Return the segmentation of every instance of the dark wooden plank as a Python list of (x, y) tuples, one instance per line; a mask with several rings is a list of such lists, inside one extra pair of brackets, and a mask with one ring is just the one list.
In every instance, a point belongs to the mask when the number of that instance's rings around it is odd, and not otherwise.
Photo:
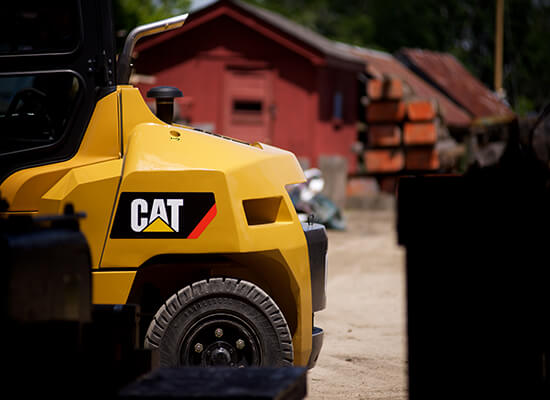
[(139, 398), (162, 399), (235, 399), (290, 400), (303, 399), (307, 393), (307, 369), (298, 367), (289, 367), (285, 368), (163, 368), (153, 371), (136, 382), (123, 389), (120, 393), (120, 397), (126, 399)]

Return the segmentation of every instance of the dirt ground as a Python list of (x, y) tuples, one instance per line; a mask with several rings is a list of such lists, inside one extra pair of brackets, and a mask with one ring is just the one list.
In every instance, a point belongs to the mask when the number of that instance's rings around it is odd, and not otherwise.
[(316, 367), (308, 372), (308, 400), (323, 399), (407, 399), (406, 321), (404, 249), (397, 245), (395, 226), (395, 212), (386, 210), (350, 210), (345, 212), (348, 228), (345, 232), (329, 231), (329, 248), (328, 252), (329, 274), (327, 289), (327, 308), (316, 315), (316, 325), (325, 329), (324, 344)]

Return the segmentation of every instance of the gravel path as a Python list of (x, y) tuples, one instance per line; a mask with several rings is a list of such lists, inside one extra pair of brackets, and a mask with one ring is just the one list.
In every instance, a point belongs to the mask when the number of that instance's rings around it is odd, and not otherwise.
[(316, 324), (325, 330), (324, 344), (316, 367), (308, 373), (308, 399), (407, 399), (406, 317), (404, 249), (396, 244), (395, 215), (392, 211), (349, 211), (345, 212), (348, 228), (345, 232), (329, 231), (329, 277), (327, 291), (327, 308), (316, 316)]

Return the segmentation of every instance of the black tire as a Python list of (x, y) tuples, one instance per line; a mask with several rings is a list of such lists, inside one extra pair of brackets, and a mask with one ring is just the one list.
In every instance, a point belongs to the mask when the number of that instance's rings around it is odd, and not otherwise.
[(145, 339), (145, 348), (159, 350), (161, 367), (191, 366), (232, 366), (236, 367), (259, 366), (279, 367), (293, 365), (293, 347), (289, 328), (281, 311), (273, 300), (261, 289), (250, 282), (227, 278), (214, 278), (197, 282), (180, 290), (166, 301), (156, 314), (148, 329)]

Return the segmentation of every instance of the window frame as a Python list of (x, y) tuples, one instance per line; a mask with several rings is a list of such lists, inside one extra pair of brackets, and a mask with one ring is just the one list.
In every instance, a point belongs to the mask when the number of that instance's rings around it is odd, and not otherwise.
[[(78, 2), (81, 34), (80, 44), (75, 51), (68, 53), (21, 54), (0, 56), (0, 74), (8, 75), (36, 74), (54, 72), (71, 72), (78, 77), (81, 88), (80, 101), (74, 109), (61, 137), (53, 143), (28, 149), (18, 150), (0, 155), (0, 184), (11, 175), (20, 170), (69, 160), (77, 153), (96, 105), (99, 100), (116, 90), (116, 52), (111, 0), (74, 0)], [(56, 7), (55, 1), (50, 7)]]
[(59, 56), (74, 55), (82, 46), (84, 36), (83, 17), (82, 11), (81, 2), (77, 0), (73, 0), (76, 4), (76, 16), (78, 20), (77, 38), (76, 45), (73, 49), (65, 51), (44, 51), (25, 53), (12, 53), (4, 54), (0, 53), (0, 61), (4, 59), (12, 59), (29, 57), (50, 56)]
[[(0, 158), (28, 152), (32, 152), (40, 150), (46, 150), (58, 146), (65, 138), (73, 125), (78, 113), (77, 111), (83, 101), (84, 94), (86, 91), (86, 83), (82, 76), (75, 71), (66, 69), (66, 70), (29, 71), (12, 73), (0, 73), (0, 79), (3, 77), (30, 76), (49, 75), (62, 73), (71, 75), (78, 80), (79, 86), (77, 97), (69, 115), (68, 121), (57, 139), (51, 143), (7, 152), (3, 152), (0, 146)], [(0, 134), (0, 144), (2, 144), (1, 132)]]

